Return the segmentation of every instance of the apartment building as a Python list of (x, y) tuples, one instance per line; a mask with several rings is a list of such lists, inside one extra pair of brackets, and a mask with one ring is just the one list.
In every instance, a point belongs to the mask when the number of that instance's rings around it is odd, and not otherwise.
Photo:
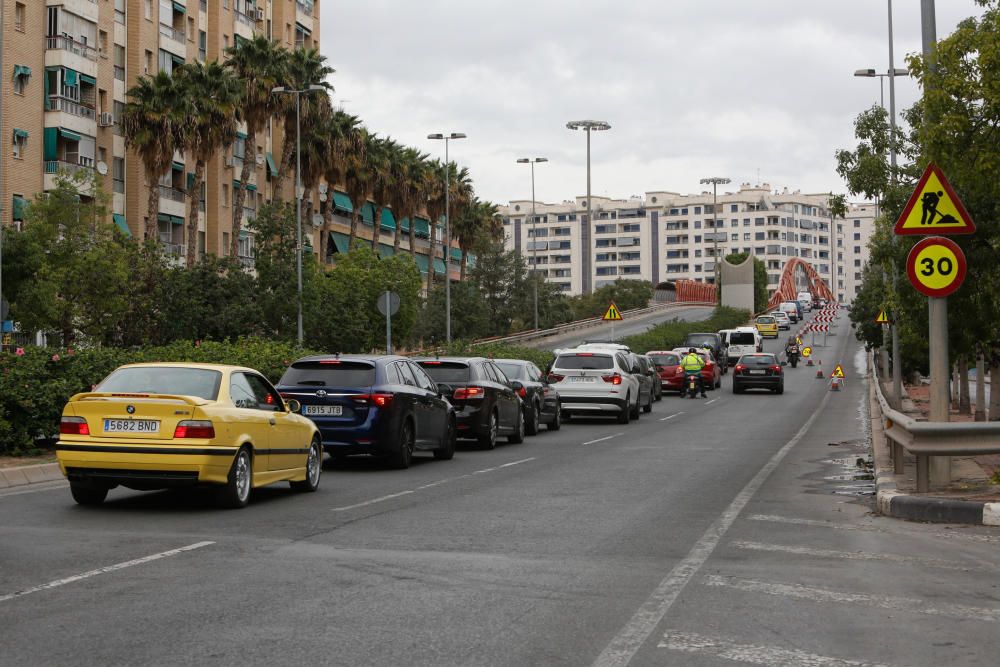
[[(126, 148), (120, 122), (128, 91), (139, 77), (194, 61), (225, 60), (225, 49), (261, 33), (289, 48), (318, 46), (320, 0), (0, 0), (4, 12), (0, 86), (0, 221), (18, 225), (32, 196), (53, 187), (57, 171), (89, 170), (99, 175), (104, 190), (111, 194), (112, 220), (126, 233), (142, 239), (148, 225), (154, 225), (163, 251), (180, 263), (186, 260), (190, 186), (195, 161), (176, 153), (171, 169), (159, 179), (159, 212), (156, 220), (146, 220), (148, 189), (141, 160)], [(230, 252), (234, 194), (247, 151), (245, 133), (239, 131), (236, 141), (207, 163), (198, 222), (197, 252), (224, 255)], [(239, 256), (244, 265), (253, 265), (254, 237), (245, 227), (264, 203), (272, 199), (283, 142), (283, 124), (275, 118), (257, 137), (257, 158), (243, 204)], [(329, 193), (311, 192), (313, 212), (333, 207), (334, 231), (311, 218), (304, 223), (307, 247), (319, 261), (330, 262), (347, 247), (342, 238), (349, 228), (351, 201), (333, 187)], [(427, 272), (430, 222), (416, 219), (412, 236), (419, 266)], [(362, 212), (362, 236), (370, 241), (374, 234), (373, 206)], [(284, 177), (284, 200), (294, 198), (294, 174)], [(382, 232), (394, 232), (396, 222), (388, 211), (380, 222)], [(407, 250), (411, 239), (409, 220), (401, 221)], [(443, 259), (434, 263), (444, 273)]]
[[(519, 248), (528, 262), (569, 295), (590, 291), (621, 278), (650, 280), (653, 284), (680, 279), (714, 282), (716, 252), (721, 257), (734, 252), (749, 252), (766, 263), (769, 290), (775, 290), (786, 261), (794, 256), (811, 263), (819, 274), (830, 282), (837, 275), (838, 293), (849, 302), (860, 282), (860, 269), (867, 261), (867, 245), (875, 215), (871, 206), (852, 206), (847, 219), (832, 221), (827, 206), (829, 195), (773, 190), (769, 184), (755, 185), (744, 183), (736, 191), (687, 195), (666, 191), (647, 192), (644, 197), (616, 199), (594, 197), (590, 249), (581, 247), (581, 228), (586, 222), (586, 198), (554, 204), (535, 202), (532, 219), (532, 201), (516, 200), (501, 208), (507, 249)], [(591, 276), (582, 276), (583, 252), (591, 252)]]

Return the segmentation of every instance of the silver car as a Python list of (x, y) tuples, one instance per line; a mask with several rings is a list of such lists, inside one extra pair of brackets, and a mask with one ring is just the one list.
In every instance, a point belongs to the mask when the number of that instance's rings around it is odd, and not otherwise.
[(632, 419), (638, 419), (640, 415), (640, 383), (635, 374), (630, 353), (622, 350), (589, 347), (558, 351), (548, 376), (549, 382), (557, 391), (560, 397), (561, 411), (564, 419), (577, 415), (606, 416), (616, 416), (619, 423), (626, 424)]

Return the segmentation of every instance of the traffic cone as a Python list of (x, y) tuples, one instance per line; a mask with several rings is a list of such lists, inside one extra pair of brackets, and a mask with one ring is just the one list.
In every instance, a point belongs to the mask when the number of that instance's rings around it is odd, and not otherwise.
[(841, 379), (838, 377), (832, 377), (830, 384), (830, 391), (840, 391), (841, 387)]
[(824, 379), (824, 374), (821, 367), (822, 364), (821, 359), (818, 363), (819, 366), (816, 371), (816, 376), (814, 376), (818, 379)]
[(806, 365), (810, 367), (814, 366), (815, 365), (812, 358), (809, 358), (807, 361)]

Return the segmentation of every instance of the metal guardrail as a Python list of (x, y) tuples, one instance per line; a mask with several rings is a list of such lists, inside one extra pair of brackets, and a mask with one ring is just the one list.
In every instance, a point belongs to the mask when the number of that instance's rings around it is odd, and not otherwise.
[[(601, 315), (556, 326), (550, 329), (525, 331), (510, 335), (479, 339), (471, 343), (472, 346), (501, 343), (523, 342), (536, 339), (549, 337), (601, 324), (602, 320)], [(696, 306), (715, 306), (713, 302), (671, 302), (642, 308), (638, 308), (622, 311), (623, 317), (633, 317), (678, 308)]]
[(917, 420), (890, 407), (883, 393), (871, 352), (868, 353), (868, 363), (870, 372), (875, 381), (875, 391), (882, 415), (885, 435), (891, 444), (891, 454), (896, 474), (902, 474), (904, 449), (917, 457), (917, 493), (926, 493), (929, 489), (929, 456), (1000, 454), (1000, 422), (933, 422)]

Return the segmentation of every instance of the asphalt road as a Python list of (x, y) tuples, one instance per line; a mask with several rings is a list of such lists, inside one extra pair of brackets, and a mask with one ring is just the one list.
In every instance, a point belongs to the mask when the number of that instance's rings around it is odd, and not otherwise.
[(624, 337), (642, 333), (656, 325), (676, 318), (683, 321), (700, 321), (711, 315), (713, 308), (708, 306), (690, 306), (648, 314), (614, 323), (602, 323), (596, 326), (552, 337), (524, 343), (530, 347), (549, 349), (573, 347), (587, 341), (602, 341), (619, 340)]
[(865, 385), (859, 352), (843, 317), (828, 347), (815, 350), (826, 374), (841, 362), (848, 377), (845, 391), (831, 392), (809, 367), (787, 369), (786, 394), (731, 394), (731, 375), (705, 400), (668, 396), (638, 422), (574, 421), (561, 429), (491, 451), (461, 450), (452, 462), (421, 461), (408, 471), (387, 471), (364, 462), (326, 471), (318, 493), (300, 496), (278, 487), (261, 490), (245, 511), (216, 511), (204, 494), (115, 492), (98, 508), (75, 507), (64, 484), (0, 494), (0, 665), (308, 664), (363, 665), (995, 665), (1000, 654), (1000, 533), (990, 528), (914, 524), (871, 515), (871, 481), (861, 478), (854, 461), (865, 458)]

